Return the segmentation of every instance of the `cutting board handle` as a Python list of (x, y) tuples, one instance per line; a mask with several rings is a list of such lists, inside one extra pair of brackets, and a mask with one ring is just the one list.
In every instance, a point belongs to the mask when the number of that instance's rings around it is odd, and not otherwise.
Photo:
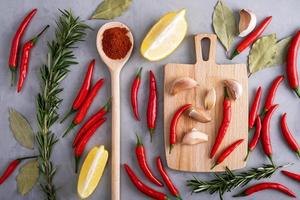
[[(196, 65), (200, 64), (204, 64), (204, 63), (208, 62), (212, 63), (213, 61), (215, 64), (216, 56), (216, 50), (217, 36), (214, 34), (197, 34), (195, 37), (195, 42), (196, 60)], [(208, 59), (206, 60), (205, 61), (202, 55), (203, 48), (201, 42), (204, 39), (209, 39), (210, 43), (209, 44), (208, 50), (209, 49)]]

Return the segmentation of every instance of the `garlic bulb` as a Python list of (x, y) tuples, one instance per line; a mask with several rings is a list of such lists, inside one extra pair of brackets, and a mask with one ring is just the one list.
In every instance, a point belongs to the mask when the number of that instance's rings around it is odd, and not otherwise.
[(189, 117), (199, 122), (204, 123), (210, 122), (212, 120), (210, 114), (203, 109), (192, 106), (193, 107), (191, 107), (186, 111)]
[(242, 85), (237, 81), (233, 79), (227, 79), (229, 80), (225, 80), (224, 83), (227, 88), (227, 90), (229, 94), (230, 97), (234, 100), (236, 100), (241, 97), (243, 89), (242, 90)]
[(198, 84), (194, 79), (187, 77), (181, 77), (183, 78), (178, 78), (172, 82), (172, 84), (170, 88), (170, 94), (173, 95), (177, 94), (179, 92), (197, 87), (198, 85)]
[(195, 128), (194, 127), (191, 131), (185, 134), (182, 140), (182, 143), (188, 145), (193, 145), (201, 143), (209, 141), (208, 140), (208, 135), (205, 133), (199, 131)]
[(215, 106), (216, 100), (216, 92), (214, 88), (211, 88), (207, 93), (204, 100), (204, 106), (206, 110), (210, 110)]
[(253, 31), (255, 27), (257, 22), (256, 15), (252, 12), (251, 11), (246, 9), (241, 9), (239, 15), (240, 15), (239, 26), (239, 35), (240, 37), (244, 37), (246, 36)]

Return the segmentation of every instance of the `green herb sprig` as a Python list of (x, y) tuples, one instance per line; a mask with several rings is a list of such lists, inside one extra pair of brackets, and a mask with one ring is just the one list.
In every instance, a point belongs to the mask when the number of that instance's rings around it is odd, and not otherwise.
[(42, 66), (40, 70), (41, 78), (42, 80), (41, 91), (38, 95), (37, 100), (37, 118), (39, 129), (37, 136), (40, 156), (39, 157), (39, 166), (41, 174), (40, 184), (42, 189), (46, 196), (47, 200), (56, 200), (56, 192), (53, 180), (56, 170), (55, 166), (51, 160), (51, 156), (53, 145), (59, 140), (51, 130), (51, 127), (59, 118), (57, 111), (62, 100), (58, 95), (63, 90), (60, 86), (61, 81), (65, 78), (69, 71), (69, 65), (76, 64), (73, 49), (76, 43), (83, 40), (86, 34), (87, 25), (80, 21), (79, 17), (74, 17), (70, 11), (64, 10), (65, 11), (60, 10), (61, 15), (56, 23), (55, 38), (54, 40), (48, 43), (49, 52), (47, 58), (47, 63)]
[(195, 178), (187, 181), (187, 186), (191, 188), (192, 192), (195, 193), (207, 192), (211, 194), (213, 194), (217, 192), (219, 193), (220, 199), (224, 199), (222, 197), (225, 192), (229, 192), (234, 189), (238, 187), (242, 187), (246, 185), (251, 181), (254, 180), (258, 180), (266, 178), (270, 178), (278, 169), (283, 167), (285, 166), (278, 166), (276, 167), (272, 165), (266, 165), (266, 164), (261, 167), (257, 168), (253, 168), (247, 171), (242, 172), (238, 174), (234, 174), (230, 169), (226, 167), (226, 171), (222, 174), (214, 173), (215, 179), (209, 181), (205, 181)]

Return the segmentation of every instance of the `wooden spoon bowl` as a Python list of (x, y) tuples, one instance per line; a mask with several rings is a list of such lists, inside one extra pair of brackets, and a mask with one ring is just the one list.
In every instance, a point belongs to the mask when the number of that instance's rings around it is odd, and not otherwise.
[[(96, 44), (100, 56), (109, 69), (111, 76), (111, 84), (112, 106), (112, 173), (111, 186), (112, 190), (111, 193), (112, 200), (120, 200), (120, 82), (119, 84), (120, 78), (120, 73), (122, 68), (128, 60), (131, 54), (133, 48), (134, 42), (133, 36), (129, 28), (125, 25), (119, 22), (110, 22), (103, 25), (98, 31)], [(132, 44), (131, 47), (125, 57), (121, 59), (112, 59), (107, 56), (103, 50), (102, 41), (104, 31), (115, 27), (125, 28), (129, 31), (127, 34)]]

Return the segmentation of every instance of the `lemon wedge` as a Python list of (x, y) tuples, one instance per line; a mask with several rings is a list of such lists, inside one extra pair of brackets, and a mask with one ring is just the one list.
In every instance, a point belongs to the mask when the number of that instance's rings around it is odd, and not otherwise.
[(99, 146), (101, 147), (94, 147), (88, 154), (82, 166), (79, 177), (78, 182), (78, 188), (77, 186), (78, 194), (82, 200), (88, 197), (93, 193), (99, 182), (101, 178), (107, 162), (108, 158), (108, 153), (105, 149), (103, 145)]
[(147, 59), (151, 61), (155, 61), (163, 59), (169, 55), (177, 48), (184, 38), (186, 34), (187, 30), (187, 22), (185, 16), (186, 10), (182, 9), (181, 11), (177, 12), (170, 12), (163, 16), (150, 30), (144, 39), (141, 46), (140, 50), (142, 55)]

